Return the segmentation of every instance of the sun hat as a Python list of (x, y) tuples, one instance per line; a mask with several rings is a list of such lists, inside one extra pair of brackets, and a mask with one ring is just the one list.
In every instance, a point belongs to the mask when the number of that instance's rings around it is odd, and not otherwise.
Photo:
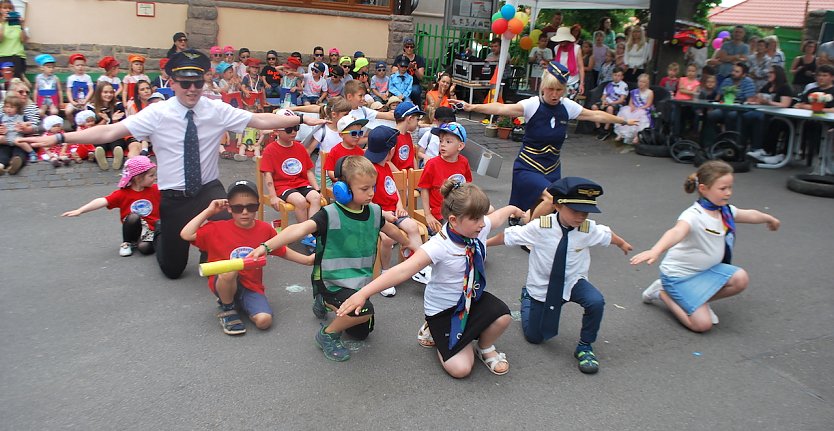
[(160, 99), (165, 100), (165, 96), (159, 92), (157, 91), (155, 92), (153, 92), (151, 96), (150, 96), (148, 100), (156, 99)]
[(379, 101), (374, 101), (369, 107), (370, 109), (379, 111), (384, 105)]
[(119, 189), (127, 186), (130, 181), (136, 176), (144, 173), (157, 166), (146, 156), (139, 155), (131, 158), (126, 161), (122, 172), (121, 178), (118, 184)]
[(48, 130), (57, 125), (63, 125), (63, 119), (60, 117), (56, 115), (51, 115), (44, 118), (43, 123), (43, 128), (48, 131)]
[(85, 109), (76, 113), (74, 118), (76, 125), (81, 125), (91, 118), (95, 118), (95, 114), (92, 110)]
[(221, 74), (233, 66), (231, 63), (228, 63), (224, 61), (221, 61), (215, 68), (216, 73)]
[(576, 41), (575, 37), (571, 33), (569, 27), (559, 27), (555, 35), (550, 40), (557, 43), (565, 41), (574, 42)]
[(350, 115), (345, 115), (339, 120), (337, 124), (337, 128), (340, 133), (349, 127), (355, 125), (359, 125), (364, 127), (369, 121), (368, 119), (358, 119)]

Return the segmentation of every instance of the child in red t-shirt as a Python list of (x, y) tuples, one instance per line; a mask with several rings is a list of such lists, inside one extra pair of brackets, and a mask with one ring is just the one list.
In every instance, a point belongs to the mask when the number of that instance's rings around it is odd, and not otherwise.
[(105, 207), (109, 209), (119, 208), (122, 222), (123, 242), (120, 246), (119, 255), (125, 257), (132, 255), (134, 249), (138, 249), (142, 254), (146, 255), (154, 253), (153, 241), (155, 224), (159, 217), (160, 193), (155, 183), (157, 167), (146, 156), (136, 156), (126, 162), (118, 185), (119, 189), (104, 197), (96, 198), (78, 209), (63, 213), (62, 217), (73, 217)]
[(343, 157), (350, 156), (364, 156), (364, 152), (358, 145), (360, 140), (364, 135), (363, 127), (370, 121), (367, 119), (357, 119), (350, 115), (345, 115), (338, 121), (337, 126), (338, 131), (342, 139), (342, 142), (334, 146), (328, 154), (324, 168), (331, 182), (335, 183), (337, 180), (334, 173), (337, 160)]
[[(270, 224), (257, 220), (256, 216), (259, 206), (259, 194), (256, 185), (250, 181), (240, 180), (230, 186), (227, 193), (227, 199), (218, 199), (211, 202), (209, 206), (188, 223), (181, 231), (181, 237), (208, 254), (207, 262), (247, 257), (252, 250), (276, 235), (276, 231)], [(245, 327), (236, 310), (238, 308), (249, 316), (250, 320), (260, 329), (264, 330), (270, 327), (272, 322), (272, 310), (265, 296), (265, 288), (262, 281), (264, 271), (260, 268), (229, 272), (209, 277), (208, 284), (211, 291), (218, 297), (219, 309), (218, 317), (225, 333), (231, 335), (245, 334)], [(291, 261), (312, 266), (314, 256), (306, 256), (285, 247), (274, 250), (267, 250), (269, 254), (279, 256)], [(209, 221), (207, 219), (223, 211), (229, 211), (233, 217), (229, 220)]]
[[(368, 136), (368, 146), (364, 156), (372, 162), (377, 172), (375, 191), (372, 201), (381, 207), (383, 217), (390, 223), (395, 225), (405, 232), (408, 237), (409, 248), (415, 250), (420, 247), (422, 243), (417, 222), (408, 217), (408, 213), (404, 208), (396, 185), (393, 179), (391, 160), (395, 153), (396, 137), (401, 136), (398, 130), (385, 126), (379, 126)], [(382, 243), (380, 251), (381, 269), (383, 273), (391, 266), (391, 253), (395, 240), (380, 232)], [(390, 297), (396, 295), (396, 287), (390, 287), (380, 292), (381, 296)]]
[[(313, 168), (313, 163), (304, 146), (299, 142), (293, 139), (299, 130), (299, 125), (275, 130), (277, 140), (269, 143), (264, 151), (260, 169), (262, 173), (266, 190), (270, 198), (270, 204), (277, 212), (280, 203), (285, 202), (293, 204), (296, 222), (300, 223), (306, 220), (321, 209), (321, 197)], [(315, 247), (315, 239), (311, 236), (301, 241), (306, 245)]]
[(440, 188), (447, 179), (452, 179), (460, 183), (471, 182), (472, 178), (471, 170), (468, 161), (460, 152), (464, 148), (466, 137), (466, 131), (460, 123), (453, 122), (432, 129), (431, 133), (438, 135), (440, 139), (440, 157), (434, 157), (427, 162), (417, 186), (421, 189), (421, 198), (426, 217), (427, 227), (434, 232), (439, 232), (443, 221), (441, 210), (443, 199), (440, 193)]
[(415, 155), (413, 141), (411, 134), (419, 127), (419, 121), (425, 113), (411, 102), (406, 101), (399, 104), (395, 110), (394, 115), (397, 129), (400, 133), (398, 137), (392, 162), (398, 170), (413, 169), (415, 165), (414, 162)]

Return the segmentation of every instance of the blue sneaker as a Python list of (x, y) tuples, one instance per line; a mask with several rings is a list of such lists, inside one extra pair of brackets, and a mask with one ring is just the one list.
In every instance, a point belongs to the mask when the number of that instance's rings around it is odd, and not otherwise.
[(333, 333), (329, 334), (324, 332), (325, 328), (323, 324), (321, 328), (317, 333), (315, 339), (317, 344), (322, 350), (326, 358), (333, 361), (341, 362), (350, 359), (350, 353), (349, 349), (345, 348), (341, 341), (341, 333)]
[(302, 245), (312, 248), (316, 248), (316, 239), (312, 235), (308, 235), (300, 241)]
[(587, 374), (594, 374), (598, 372), (599, 364), (597, 359), (590, 344), (578, 344), (575, 353), (575, 357), (579, 360), (578, 367), (581, 372)]
[(224, 332), (229, 335), (240, 335), (245, 334), (246, 330), (244, 325), (237, 311), (231, 306), (225, 305), (227, 306), (220, 306), (217, 316), (219, 319)]
[(38, 158), (36, 153), (33, 151), (28, 153), (28, 163), (36, 163), (38, 162)]
[(328, 310), (324, 303), (323, 297), (320, 293), (314, 296), (314, 302), (312, 308), (314, 315), (319, 319), (325, 319)]

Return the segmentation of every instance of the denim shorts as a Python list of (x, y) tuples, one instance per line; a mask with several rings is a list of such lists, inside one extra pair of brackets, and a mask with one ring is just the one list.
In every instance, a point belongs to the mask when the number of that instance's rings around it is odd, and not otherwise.
[(705, 303), (721, 289), (739, 268), (728, 264), (720, 263), (702, 272), (688, 277), (670, 277), (661, 273), (660, 278), (664, 289), (671, 298), (689, 315)]
[[(265, 295), (253, 291), (243, 286), (238, 279), (237, 284), (237, 290), (235, 296), (235, 307), (250, 317), (262, 313), (273, 315), (273, 311), (267, 300)], [(212, 284), (212, 292), (219, 297), (216, 291), (216, 283), (217, 277), (213, 277), (211, 282)]]

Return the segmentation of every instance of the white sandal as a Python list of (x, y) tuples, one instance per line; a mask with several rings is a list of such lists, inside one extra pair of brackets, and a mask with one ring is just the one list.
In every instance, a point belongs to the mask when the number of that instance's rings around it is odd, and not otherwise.
[[(484, 354), (489, 353), (496, 351), (496, 349), (494, 345), (484, 349), (479, 348), (476, 343), (475, 350), (478, 357), (489, 369), (493, 374), (498, 375), (502, 375), (506, 374), (509, 370), (509, 363), (506, 358), (506, 356), (503, 352), (499, 352), (494, 356), (487, 358), (484, 357)], [(495, 371), (496, 366), (502, 362), (507, 363), (507, 369), (502, 372)]]
[(432, 348), (436, 345), (429, 328), (427, 322), (424, 322), (418, 331), (417, 338), (419, 344), (423, 347), (428, 348)]

